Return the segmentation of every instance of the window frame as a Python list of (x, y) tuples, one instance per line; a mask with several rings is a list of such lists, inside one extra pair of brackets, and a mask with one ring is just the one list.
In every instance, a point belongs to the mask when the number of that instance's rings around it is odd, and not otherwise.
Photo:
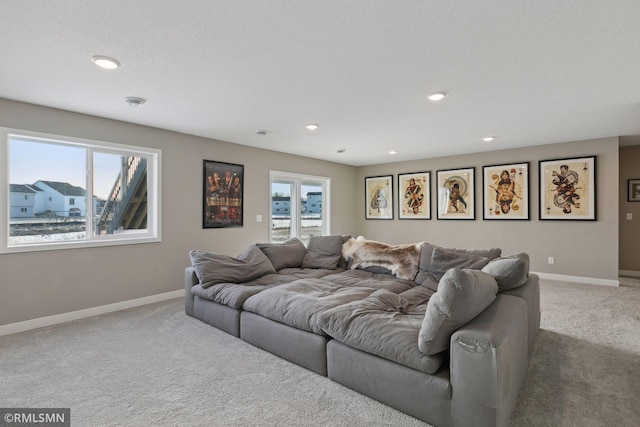
[[(330, 204), (331, 178), (329, 177), (311, 175), (279, 171), (274, 170), (270, 170), (269, 189), (269, 222), (270, 226), (269, 237), (269, 241), (273, 242), (273, 206), (273, 201), (272, 188), (274, 181), (281, 180), (291, 182), (293, 186), (292, 192), (289, 203), (290, 207), (291, 229), (291, 237), (301, 238), (301, 186), (309, 184), (314, 185), (318, 185), (322, 187), (322, 223), (323, 235), (330, 235), (331, 231)], [(293, 209), (296, 205), (297, 209)]]
[[(0, 253), (13, 253), (93, 247), (151, 243), (161, 241), (161, 176), (162, 154), (160, 149), (43, 133), (24, 130), (0, 127), (0, 163), (6, 166), (6, 173), (0, 173)], [(10, 146), (10, 139), (14, 139), (81, 148), (85, 150), (86, 160), (85, 201), (86, 237), (82, 240), (10, 244), (10, 163), (11, 159)], [(122, 233), (107, 235), (94, 235), (93, 170), (94, 153), (101, 153), (142, 157), (147, 158), (147, 230), (128, 230)]]

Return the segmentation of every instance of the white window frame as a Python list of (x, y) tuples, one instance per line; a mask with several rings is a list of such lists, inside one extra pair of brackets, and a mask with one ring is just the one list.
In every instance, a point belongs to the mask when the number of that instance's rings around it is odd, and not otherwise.
[(317, 176), (271, 170), (270, 169), (269, 191), (269, 214), (270, 234), (269, 239), (273, 242), (273, 230), (271, 226), (273, 222), (273, 212), (272, 185), (274, 181), (282, 180), (292, 182), (293, 186), (290, 200), (291, 236), (300, 238), (301, 228), (301, 218), (300, 211), (301, 207), (300, 192), (302, 185), (309, 184), (320, 185), (322, 188), (322, 203), (325, 208), (322, 212), (323, 235), (329, 235), (331, 231), (330, 208), (331, 177)]
[[(161, 150), (151, 148), (48, 134), (8, 128), (0, 128), (0, 164), (5, 166), (5, 174), (0, 173), (0, 253), (24, 252), (106, 246), (161, 242)], [(82, 148), (86, 150), (86, 180), (85, 184), (86, 194), (86, 236), (85, 240), (9, 244), (10, 230), (10, 194), (9, 190), (10, 168), (10, 138)], [(147, 230), (128, 230), (110, 235), (94, 235), (93, 214), (93, 153), (103, 153), (116, 155), (145, 157), (147, 161)]]

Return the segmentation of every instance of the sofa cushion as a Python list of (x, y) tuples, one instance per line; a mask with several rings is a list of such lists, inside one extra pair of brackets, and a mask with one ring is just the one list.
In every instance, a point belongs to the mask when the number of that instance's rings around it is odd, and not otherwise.
[(521, 253), (513, 255), (498, 258), (489, 262), (481, 270), (492, 275), (495, 279), (498, 285), (500, 291), (505, 291), (516, 288), (523, 285), (527, 281), (529, 272), (529, 256), (525, 253)]
[[(491, 259), (498, 258), (501, 254), (501, 248), (479, 249), (469, 249), (447, 248), (443, 248), (423, 241), (419, 264), (419, 271), (415, 279), (416, 282), (421, 284), (430, 277), (431, 265), (434, 250), (437, 248), (448, 251), (453, 252), (484, 257)], [(428, 286), (429, 281), (424, 285), (436, 291), (436, 286)], [(441, 277), (436, 278), (432, 277), (430, 278), (437, 283)]]
[(320, 314), (330, 308), (363, 298), (374, 292), (374, 289), (359, 287), (347, 287), (328, 282), (321, 279), (301, 279), (265, 290), (247, 299), (243, 305), (243, 309), (260, 315), (274, 321), (302, 330), (319, 334), (324, 334), (317, 321)]
[(455, 331), (473, 319), (484, 310), (495, 300), (498, 289), (495, 279), (489, 274), (479, 270), (460, 269), (455, 268), (447, 271), (440, 281), (437, 292), (429, 300), (426, 311), (419, 334), (418, 345), (421, 352), (428, 355), (436, 354), (449, 348), (450, 337)]
[(343, 241), (343, 236), (339, 235), (332, 235), (330, 236), (312, 236), (309, 241), (302, 265), (303, 268), (311, 268), (334, 269), (337, 267), (342, 255), (341, 253)]
[(259, 247), (269, 259), (276, 270), (289, 267), (301, 267), (304, 258), (307, 251), (303, 243), (298, 238), (292, 238), (282, 243), (260, 243), (255, 246)]
[(417, 305), (397, 294), (381, 289), (360, 300), (352, 302), (327, 310), (319, 316), (319, 322), (324, 332), (333, 338), (351, 347), (427, 373), (433, 373), (442, 365), (443, 355), (426, 355), (419, 350), (416, 342), (426, 307), (424, 303)]
[(463, 252), (445, 249), (437, 247), (433, 250), (431, 261), (429, 267), (429, 275), (434, 279), (433, 281), (427, 280), (423, 281), (422, 285), (437, 291), (437, 285), (434, 289), (432, 286), (442, 278), (446, 272), (452, 268), (469, 269), (475, 269), (479, 270), (489, 263), (490, 259), (486, 257), (468, 252)]
[(248, 281), (264, 275), (276, 272), (272, 264), (265, 254), (255, 246), (251, 245), (235, 258), (229, 256), (198, 250), (192, 250), (189, 254), (191, 261), (199, 281), (202, 287), (206, 288), (215, 284), (228, 282), (233, 283), (239, 283)]

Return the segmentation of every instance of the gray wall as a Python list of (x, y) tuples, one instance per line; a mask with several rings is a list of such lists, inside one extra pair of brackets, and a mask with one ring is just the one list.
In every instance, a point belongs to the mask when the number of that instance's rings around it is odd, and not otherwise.
[[(269, 240), (269, 169), (332, 177), (331, 208), (333, 233), (351, 233), (356, 228), (355, 213), (355, 187), (341, 184), (355, 182), (356, 169), (352, 167), (264, 150), (257, 149), (74, 113), (0, 99), (0, 126), (61, 135), (157, 148), (162, 149), (162, 243), (7, 254), (0, 254), (0, 298), (2, 305), (0, 312), (0, 325), (88, 308), (183, 289), (183, 269), (189, 264), (188, 251), (195, 248), (236, 255), (252, 242)], [(245, 165), (245, 224), (243, 228), (225, 229), (202, 229), (202, 159), (209, 159)], [(257, 213), (265, 218), (260, 224), (255, 221)]]
[[(394, 243), (403, 243), (423, 241), (449, 247), (472, 248), (502, 247), (504, 254), (527, 252), (531, 256), (531, 270), (545, 273), (613, 280), (618, 279), (618, 137), (592, 140), (457, 156), (377, 165), (359, 168), (357, 176), (358, 219), (357, 233), (371, 239)], [(538, 221), (538, 161), (543, 160), (584, 156), (597, 155), (597, 221)], [(530, 162), (530, 193), (531, 221), (482, 221), (482, 166), (489, 165), (526, 162)], [(436, 170), (465, 168), (476, 167), (475, 181), (476, 193), (476, 220), (436, 220), (436, 199), (433, 195), (435, 190)], [(398, 220), (397, 173), (431, 171), (432, 220)], [(394, 220), (364, 220), (364, 177), (394, 174)], [(549, 265), (546, 261), (549, 256), (555, 257), (555, 265)]]
[[(631, 272), (640, 273), (640, 202), (628, 202), (628, 179), (640, 179), (640, 145), (635, 146), (625, 147), (620, 147), (620, 214), (619, 219), (620, 223), (619, 244), (619, 248), (620, 270)], [(626, 220), (626, 213), (632, 213), (632, 220)]]

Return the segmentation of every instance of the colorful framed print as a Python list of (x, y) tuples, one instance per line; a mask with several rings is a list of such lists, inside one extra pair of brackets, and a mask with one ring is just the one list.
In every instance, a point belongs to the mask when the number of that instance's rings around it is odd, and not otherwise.
[(530, 220), (529, 197), (529, 162), (524, 163), (483, 166), (483, 220)]
[(203, 228), (216, 228), (243, 227), (243, 198), (244, 166), (240, 165), (208, 160), (204, 160), (203, 165)]
[(431, 219), (430, 172), (420, 172), (414, 173), (398, 174), (398, 219)]
[(475, 167), (462, 169), (437, 171), (437, 219), (460, 219), (475, 220), (475, 192), (474, 183)]
[(629, 179), (628, 182), (628, 201), (631, 202), (640, 202), (640, 179)]
[(596, 156), (539, 161), (540, 220), (596, 220)]
[(365, 182), (366, 219), (393, 219), (393, 175), (388, 176), (366, 177)]

